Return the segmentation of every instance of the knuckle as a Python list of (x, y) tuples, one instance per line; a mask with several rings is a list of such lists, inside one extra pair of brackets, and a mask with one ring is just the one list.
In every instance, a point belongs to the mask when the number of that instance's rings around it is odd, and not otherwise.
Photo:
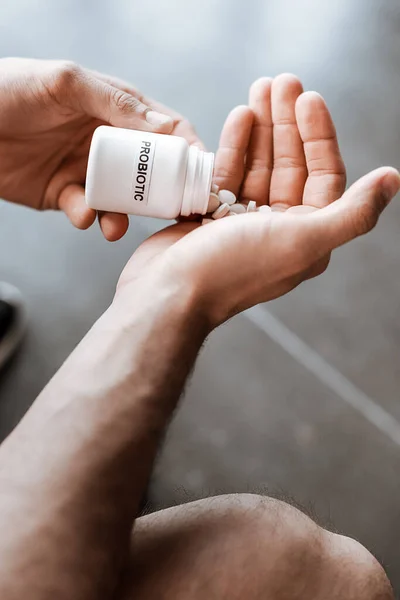
[(235, 176), (236, 172), (234, 168), (228, 165), (220, 165), (216, 167), (214, 171), (214, 175), (215, 179), (222, 180), (229, 179)]
[(278, 156), (274, 158), (273, 165), (274, 169), (280, 170), (289, 169), (295, 170), (303, 172), (306, 171), (306, 166), (302, 159), (296, 156)]
[(375, 213), (375, 221), (375, 225), (381, 213), (384, 211), (388, 204), (389, 199), (387, 195), (381, 190), (375, 197), (374, 200), (373, 208)]
[(60, 87), (67, 87), (71, 85), (81, 74), (81, 70), (80, 66), (75, 63), (71, 61), (63, 61), (57, 66), (56, 71), (55, 80), (57, 85)]
[(324, 177), (336, 179), (340, 179), (341, 182), (346, 181), (346, 173), (343, 167), (330, 168), (321, 166), (309, 166), (309, 171), (310, 169), (309, 175), (312, 177)]
[(82, 70), (78, 65), (70, 61), (61, 61), (56, 63), (56, 65), (49, 74), (49, 79), (46, 87), (51, 96), (57, 101), (66, 97), (81, 76)]
[(380, 214), (384, 211), (388, 203), (388, 197), (381, 191), (374, 193), (373, 197), (369, 196), (368, 195), (359, 202), (358, 208), (354, 213), (351, 219), (351, 224), (356, 235), (360, 236), (369, 232), (375, 227), (379, 219)]
[(117, 89), (113, 94), (113, 100), (116, 107), (119, 112), (125, 115), (128, 115), (133, 112), (139, 112), (139, 108), (143, 106), (138, 99), (126, 92)]
[(373, 229), (377, 223), (379, 215), (379, 212), (373, 207), (366, 205), (360, 207), (353, 219), (353, 223), (355, 232), (358, 237), (367, 233)]
[(266, 173), (270, 173), (272, 169), (272, 163), (266, 159), (261, 158), (253, 156), (249, 161), (249, 165), (248, 172), (256, 172), (262, 174)]

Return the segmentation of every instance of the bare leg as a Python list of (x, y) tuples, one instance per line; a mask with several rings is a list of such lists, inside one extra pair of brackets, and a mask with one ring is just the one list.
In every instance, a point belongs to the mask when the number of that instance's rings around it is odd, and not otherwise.
[(212, 498), (165, 510), (137, 520), (132, 540), (132, 555), (130, 569), (126, 576), (120, 596), (121, 600), (213, 600), (228, 599), (253, 600), (257, 599), (274, 600), (393, 600), (394, 596), (383, 569), (369, 552), (355, 541), (325, 531), (296, 509), (282, 502), (254, 495), (245, 494)]

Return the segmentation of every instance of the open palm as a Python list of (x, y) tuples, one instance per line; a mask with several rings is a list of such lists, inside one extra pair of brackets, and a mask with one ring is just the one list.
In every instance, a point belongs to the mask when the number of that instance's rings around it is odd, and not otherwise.
[(282, 75), (273, 80), (265, 78), (256, 81), (250, 89), (249, 106), (239, 106), (229, 114), (223, 129), (216, 157), (214, 180), (220, 187), (234, 192), (243, 203), (253, 199), (258, 205), (269, 204), (273, 211), (239, 215), (222, 219), (201, 228), (197, 223), (178, 223), (159, 232), (150, 238), (135, 252), (121, 276), (119, 290), (149, 271), (150, 265), (163, 273), (164, 279), (194, 290), (214, 326), (249, 306), (278, 297), (308, 278), (318, 275), (326, 269), (332, 249), (368, 231), (375, 225), (380, 213), (399, 188), (399, 174), (389, 167), (376, 170), (357, 182), (344, 194), (346, 178), (333, 123), (322, 96), (314, 92), (303, 93), (301, 82), (292, 75)]

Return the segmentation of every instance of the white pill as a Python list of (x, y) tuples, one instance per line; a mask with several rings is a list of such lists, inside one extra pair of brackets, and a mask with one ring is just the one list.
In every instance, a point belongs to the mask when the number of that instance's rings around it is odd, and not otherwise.
[(246, 212), (246, 208), (243, 204), (237, 203), (236, 203), (230, 206), (231, 213), (232, 212), (236, 214), (242, 214)]
[(230, 207), (227, 203), (223, 203), (212, 215), (213, 219), (218, 219), (226, 216), (230, 211)]
[(211, 187), (211, 192), (217, 194), (218, 194), (219, 188), (219, 186), (217, 184), (213, 183)]
[(237, 213), (234, 212), (230, 210), (227, 216), (237, 216)]
[(271, 209), (272, 208), (268, 205), (261, 205), (258, 209), (259, 212), (269, 213), (272, 212)]
[(218, 194), (221, 204), (227, 203), (229, 206), (232, 205), (236, 202), (236, 197), (231, 191), (227, 190), (219, 190)]
[(207, 225), (208, 223), (212, 223), (213, 221), (213, 219), (209, 218), (203, 218), (201, 224), (202, 225)]
[(255, 201), (249, 201), (247, 207), (247, 212), (255, 212), (257, 210), (257, 206)]
[(207, 213), (211, 213), (215, 211), (220, 205), (220, 201), (218, 196), (217, 194), (212, 192), (213, 193), (210, 193), (207, 210)]

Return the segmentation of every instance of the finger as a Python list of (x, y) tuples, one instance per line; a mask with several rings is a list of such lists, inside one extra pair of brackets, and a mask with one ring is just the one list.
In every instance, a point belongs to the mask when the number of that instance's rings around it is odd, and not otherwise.
[(56, 210), (61, 208), (59, 199), (61, 193), (68, 185), (75, 184), (83, 187), (85, 183), (88, 157), (92, 132), (85, 136), (77, 142), (79, 146), (74, 152), (72, 156), (65, 159), (54, 173), (49, 182), (45, 191), (43, 204), (46, 208), (50, 208)]
[(298, 130), (295, 112), (295, 106), (297, 99), (303, 91), (302, 84), (293, 74), (282, 74), (273, 80), (271, 94), (271, 102), (273, 126), (273, 142), (274, 152), (273, 169), (271, 177), (270, 200), (270, 205), (285, 209), (301, 203), (307, 175), (307, 171), (302, 141)]
[[(173, 130), (172, 134), (185, 138), (190, 145), (197, 146), (201, 150), (205, 150), (206, 148), (204, 144), (197, 134), (196, 130), (189, 120), (183, 117), (181, 117), (176, 123)], [(151, 107), (156, 106), (152, 104)]]
[(237, 197), (244, 175), (245, 158), (247, 151), (254, 117), (251, 109), (246, 106), (238, 106), (231, 111), (226, 120), (221, 134), (219, 146), (215, 159), (214, 180), (220, 189), (226, 189), (232, 191)]
[(136, 97), (143, 103), (147, 105), (149, 104), (148, 99), (143, 95), (131, 84), (120, 78), (99, 72), (95, 70), (89, 69), (84, 69), (89, 73), (95, 78), (100, 80), (116, 88), (126, 92)]
[(96, 217), (96, 211), (90, 208), (86, 205), (84, 191), (83, 187), (78, 184), (68, 184), (61, 192), (59, 196), (58, 203), (59, 208), (65, 213), (73, 225), (79, 229), (84, 230), (89, 228), (93, 223)]
[(346, 183), (346, 170), (340, 152), (335, 127), (328, 109), (323, 98), (317, 92), (305, 92), (296, 101), (296, 115), (298, 127), (303, 143), (308, 172), (308, 176), (303, 195), (303, 204), (309, 205), (321, 208), (340, 198), (344, 192)]
[(124, 236), (128, 228), (129, 224), (129, 220), (127, 215), (119, 213), (103, 212), (98, 212), (98, 217), (100, 228), (104, 236), (107, 241), (113, 242), (118, 240)]
[(353, 239), (370, 231), (376, 224), (381, 213), (390, 201), (398, 191), (400, 186), (400, 176), (397, 170), (390, 167), (383, 167), (371, 172), (359, 180), (345, 192), (342, 198), (324, 208), (306, 216), (304, 226), (304, 234), (307, 238), (310, 251), (315, 257), (322, 256)]
[(246, 161), (246, 171), (241, 193), (242, 199), (255, 201), (259, 205), (268, 203), (273, 160), (273, 135), (271, 105), (271, 94), (272, 78), (260, 78), (251, 86), (249, 96), (249, 105), (254, 114), (254, 119)]
[[(86, 142), (82, 143), (82, 147), (78, 157), (64, 162), (62, 166), (55, 174), (49, 183), (45, 195), (45, 206), (63, 210), (70, 220), (73, 225), (80, 229), (86, 229), (92, 225), (96, 217), (96, 211), (86, 205), (84, 189), (82, 184), (85, 182), (88, 150), (90, 138)], [(125, 234), (128, 227), (129, 221), (126, 215), (114, 213), (102, 213), (99, 217), (100, 226), (106, 239), (110, 241), (115, 241), (121, 238)]]
[(128, 93), (138, 99), (147, 106), (156, 111), (172, 118), (173, 122), (173, 129), (171, 133), (178, 136), (184, 137), (190, 145), (196, 145), (201, 149), (205, 149), (204, 145), (190, 121), (174, 110), (157, 101), (142, 94), (130, 84), (118, 78), (110, 76), (94, 71), (89, 71), (98, 79), (116, 88)]
[(205, 146), (197, 133), (195, 128), (188, 119), (183, 116), (178, 112), (151, 98), (146, 98), (146, 102), (148, 106), (157, 111), (170, 116), (174, 122), (173, 135), (181, 136), (187, 140), (190, 145), (195, 145), (204, 151)]
[(67, 63), (59, 71), (57, 77), (57, 97), (65, 104), (67, 100), (70, 105), (86, 114), (115, 126), (129, 128), (135, 128), (150, 131), (156, 131), (164, 133), (170, 133), (173, 127), (173, 120), (168, 116), (153, 110), (133, 95), (93, 76), (90, 71), (86, 71), (75, 65)]

